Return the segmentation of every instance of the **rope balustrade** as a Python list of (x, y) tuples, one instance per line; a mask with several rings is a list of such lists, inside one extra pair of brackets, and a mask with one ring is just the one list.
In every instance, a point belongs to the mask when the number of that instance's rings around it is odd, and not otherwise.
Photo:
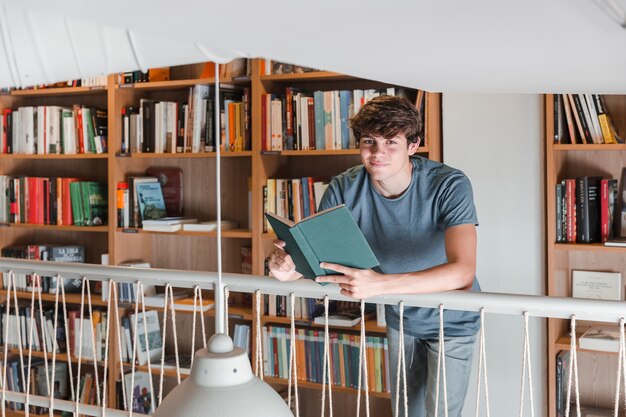
[[(193, 305), (191, 347), (191, 361), (195, 353), (197, 322), (199, 318), (204, 348), (207, 338), (201, 291), (213, 289), (217, 282), (216, 274), (184, 271), (150, 270), (130, 270), (126, 268), (62, 264), (0, 259), (0, 269), (5, 275), (6, 298), (5, 313), (7, 319), (4, 331), (4, 356), (2, 360), (1, 413), (5, 416), (7, 404), (23, 403), (24, 416), (29, 416), (31, 406), (48, 408), (50, 417), (55, 410), (87, 415), (108, 417), (133, 416), (133, 407), (124, 376), (121, 380), (123, 411), (109, 408), (107, 392), (110, 386), (109, 361), (118, 361), (120, 375), (124, 375), (124, 356), (118, 302), (118, 284), (136, 285), (137, 300), (134, 305), (133, 339), (131, 344), (130, 381), (134, 387), (136, 367), (139, 362), (139, 338), (143, 338), (148, 372), (152, 376), (144, 285), (164, 285), (165, 298), (161, 324), (162, 334), (159, 373), (159, 387), (157, 396), (150, 377), (150, 396), (161, 403), (165, 373), (165, 342), (170, 320), (174, 346), (176, 381), (181, 382), (177, 323), (173, 287), (193, 290)], [(445, 361), (444, 312), (450, 308), (480, 312), (477, 390), (475, 416), (479, 415), (480, 395), (484, 391), (486, 416), (490, 416), (485, 327), (485, 313), (519, 315), (524, 320), (524, 340), (522, 350), (522, 374), (519, 415), (524, 415), (526, 379), (529, 387), (530, 414), (534, 417), (532, 357), (530, 350), (529, 317), (566, 318), (570, 320), (571, 340), (565, 416), (570, 416), (569, 404), (573, 390), (577, 416), (580, 416), (576, 330), (577, 319), (619, 323), (620, 339), (616, 377), (615, 416), (619, 415), (620, 393), (624, 389), (624, 406), (626, 410), (626, 348), (623, 312), (626, 303), (551, 297), (496, 294), (453, 291), (439, 294), (375, 297), (367, 301), (398, 305), (400, 312), (398, 366), (396, 378), (395, 407), (397, 417), (402, 396), (404, 416), (408, 416), (407, 385), (403, 314), (405, 306), (424, 306), (438, 309), (440, 322), (435, 407), (435, 416), (439, 416), (439, 397), (443, 398), (443, 416), (448, 415)], [(262, 294), (285, 295), (289, 301), (288, 403), (295, 407), (295, 416), (299, 417), (298, 362), (303, 360), (296, 349), (295, 309), (296, 297), (322, 298), (324, 302), (324, 316), (321, 415), (333, 415), (332, 379), (329, 322), (329, 300), (351, 301), (332, 286), (322, 287), (311, 282), (280, 283), (270, 278), (223, 274), (223, 296), (227, 301), (231, 291), (254, 293), (256, 326), (255, 374), (262, 379), (264, 358), (261, 334), (261, 316)], [(57, 335), (60, 322), (69, 330), (67, 302), (64, 283), (66, 279), (79, 279), (81, 284), (78, 330), (75, 346), (68, 342), (66, 347), (70, 399), (55, 398), (53, 386), (59, 346), (55, 336), (50, 346), (46, 340), (35, 341), (35, 331), (46, 334), (41, 281), (42, 276), (52, 277), (54, 300), (54, 320), (52, 334)], [(358, 356), (357, 417), (360, 415), (362, 390), (365, 398), (365, 416), (370, 415), (367, 343), (365, 328), (365, 301), (360, 301), (361, 320)], [(91, 281), (100, 281), (108, 287), (104, 333), (103, 357), (96, 350), (96, 334), (90, 320), (94, 316)], [(18, 296), (16, 274), (31, 274), (29, 321), (24, 344), (17, 320), (10, 319), (11, 308), (19, 318)], [(21, 377), (27, 388), (24, 393), (10, 390), (7, 378), (9, 338), (14, 329)], [(37, 343), (43, 352), (45, 395), (35, 395), (31, 390), (31, 372), (33, 352)], [(93, 362), (95, 405), (81, 403), (81, 371), (84, 360)], [(109, 348), (115, 338), (116, 350)], [(40, 329), (34, 314), (39, 316)], [(25, 362), (24, 347), (28, 348)], [(97, 369), (104, 367), (101, 375)]]

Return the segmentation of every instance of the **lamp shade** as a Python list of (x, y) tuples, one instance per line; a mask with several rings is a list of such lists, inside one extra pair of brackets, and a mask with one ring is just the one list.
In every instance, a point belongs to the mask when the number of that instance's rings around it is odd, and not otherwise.
[(207, 349), (201, 349), (195, 354), (190, 376), (170, 392), (156, 410), (154, 417), (261, 417), (292, 417), (292, 413), (286, 403), (270, 386), (253, 375), (247, 353), (242, 349), (233, 347), (233, 341), (226, 334), (216, 334), (210, 339)]

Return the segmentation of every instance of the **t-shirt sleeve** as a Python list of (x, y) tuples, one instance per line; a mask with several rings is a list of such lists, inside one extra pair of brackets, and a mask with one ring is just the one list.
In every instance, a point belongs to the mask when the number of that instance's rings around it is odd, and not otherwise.
[(469, 180), (464, 174), (459, 172), (449, 177), (441, 187), (438, 204), (440, 212), (439, 219), (439, 227), (443, 230), (453, 226), (464, 224), (471, 224), (478, 225), (478, 220), (473, 199), (473, 193), (471, 184)]
[(319, 204), (318, 211), (325, 210), (336, 206), (341, 204), (339, 196), (339, 187), (336, 179), (332, 179), (325, 191)]

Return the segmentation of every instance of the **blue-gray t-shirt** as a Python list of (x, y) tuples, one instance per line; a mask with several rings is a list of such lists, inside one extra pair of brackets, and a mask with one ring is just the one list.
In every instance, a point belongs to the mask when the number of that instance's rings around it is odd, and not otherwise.
[[(478, 224), (471, 186), (468, 178), (459, 170), (419, 156), (412, 156), (412, 179), (409, 188), (398, 198), (387, 198), (380, 195), (372, 185), (366, 169), (361, 165), (351, 168), (332, 179), (320, 203), (320, 211), (343, 203), (347, 206), (379, 261), (381, 273), (404, 273), (424, 270), (447, 262), (444, 238), (446, 228), (463, 224)], [(404, 327), (406, 334), (420, 338), (433, 338), (439, 335), (439, 314), (437, 309), (417, 307), (404, 307)], [(479, 327), (479, 314), (475, 312), (444, 310), (444, 331), (446, 336), (467, 336), (475, 334)], [(399, 330), (399, 307), (386, 305), (386, 325)], [(480, 291), (478, 280), (474, 278), (471, 291)]]

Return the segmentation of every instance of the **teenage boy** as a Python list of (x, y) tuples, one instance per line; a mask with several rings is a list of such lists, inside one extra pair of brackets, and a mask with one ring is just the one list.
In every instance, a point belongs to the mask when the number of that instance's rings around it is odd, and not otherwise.
[[(333, 178), (320, 203), (320, 211), (343, 203), (349, 209), (380, 263), (380, 272), (356, 269), (323, 262), (320, 267), (336, 271), (340, 274), (318, 277), (315, 281), (338, 283), (343, 295), (358, 299), (387, 294), (416, 294), (455, 290), (480, 290), (475, 274), (476, 256), (476, 231), (477, 219), (470, 182), (461, 171), (416, 155), (420, 141), (418, 134), (420, 115), (406, 99), (390, 96), (380, 96), (366, 103), (350, 123), (359, 146), (362, 165), (356, 166)], [(437, 369), (439, 314), (437, 309), (410, 307), (404, 310), (404, 347), (406, 360), (408, 409), (410, 417), (434, 416)], [(476, 334), (479, 325), (477, 313), (445, 310), (444, 319), (448, 411), (450, 417), (460, 417), (467, 389)], [(386, 315), (392, 389), (392, 399), (396, 394), (396, 379), (399, 337), (399, 311), (397, 307), (387, 305)], [(271, 255), (269, 266), (273, 276), (286, 282), (301, 278), (291, 258), (283, 249), (284, 242), (276, 241), (277, 250)], [(443, 412), (443, 381), (440, 377), (439, 411)], [(405, 414), (400, 400), (400, 416)]]

